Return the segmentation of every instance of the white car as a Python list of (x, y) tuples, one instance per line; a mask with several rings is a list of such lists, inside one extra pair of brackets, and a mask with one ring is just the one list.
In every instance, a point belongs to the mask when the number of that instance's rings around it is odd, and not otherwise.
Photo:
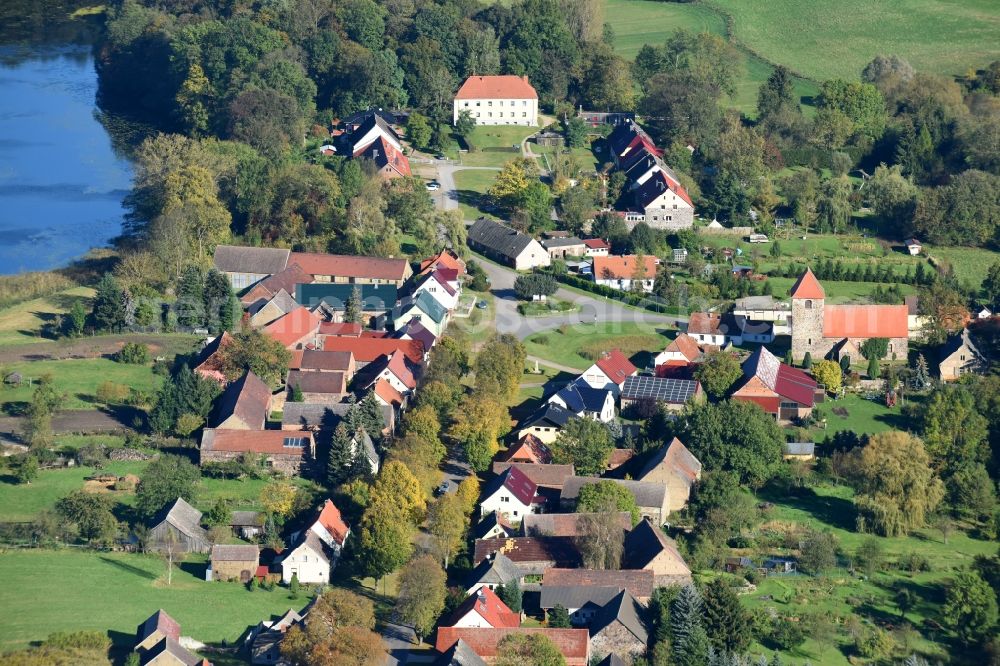
[(426, 184), (426, 191), (436, 191), (440, 189), (440, 184), (436, 181), (431, 181)]

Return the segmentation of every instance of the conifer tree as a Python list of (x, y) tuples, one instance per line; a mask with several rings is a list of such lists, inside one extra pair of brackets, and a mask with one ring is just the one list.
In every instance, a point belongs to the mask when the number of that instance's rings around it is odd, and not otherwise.
[(205, 321), (205, 276), (197, 266), (189, 266), (181, 276), (177, 288), (177, 297), (176, 306), (178, 314), (178, 323), (183, 326), (196, 327), (204, 325)]
[(327, 467), (327, 473), (329, 484), (335, 486), (348, 482), (353, 477), (354, 463), (354, 454), (351, 435), (346, 425), (342, 422), (334, 430), (329, 453)]
[(93, 302), (91, 317), (96, 329), (106, 331), (119, 331), (125, 322), (122, 310), (122, 290), (117, 280), (110, 274), (106, 274), (97, 285), (96, 292)]
[(709, 641), (702, 623), (704, 608), (702, 596), (693, 585), (687, 585), (680, 592), (671, 607), (671, 641), (673, 661), (678, 666), (706, 666), (708, 659)]

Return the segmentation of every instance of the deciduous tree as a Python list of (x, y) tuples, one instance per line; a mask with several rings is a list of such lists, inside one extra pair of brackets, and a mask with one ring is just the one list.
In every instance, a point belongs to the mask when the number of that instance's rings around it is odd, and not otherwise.
[(945, 625), (952, 629), (966, 645), (974, 645), (992, 636), (997, 624), (998, 612), (996, 595), (987, 583), (975, 571), (963, 571), (956, 576), (947, 590), (945, 603), (942, 609), (942, 617)]
[(733, 385), (743, 374), (739, 361), (733, 354), (725, 351), (714, 351), (707, 354), (702, 363), (698, 365), (695, 371), (695, 378), (699, 381), (706, 392), (712, 399), (723, 399)]
[(575, 418), (569, 420), (560, 431), (555, 442), (551, 445), (554, 461), (560, 464), (573, 464), (577, 472), (582, 475), (594, 475), (602, 473), (606, 469), (608, 460), (614, 446), (609, 430), (602, 422), (588, 418)]
[(401, 570), (399, 577), (399, 589), (396, 601), (396, 610), (400, 617), (413, 628), (419, 643), (433, 629), (437, 619), (444, 609), (447, 593), (445, 572), (433, 556), (423, 555), (412, 560)]
[(200, 474), (199, 469), (186, 458), (171, 454), (162, 454), (148, 465), (143, 473), (136, 491), (136, 508), (145, 518), (151, 518), (165, 506), (179, 498), (192, 502)]
[(633, 525), (637, 524), (640, 518), (640, 513), (634, 496), (627, 488), (610, 480), (601, 480), (596, 483), (583, 486), (579, 493), (576, 508), (577, 512), (592, 512), (613, 511), (630, 513)]

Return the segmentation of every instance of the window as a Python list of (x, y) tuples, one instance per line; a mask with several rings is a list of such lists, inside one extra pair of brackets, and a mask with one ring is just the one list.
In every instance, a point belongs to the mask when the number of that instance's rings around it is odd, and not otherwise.
[(500, 502), (503, 503), (508, 503), (510, 500), (511, 499), (507, 496), (501, 496), (500, 498)]
[(811, 345), (812, 344), (812, 340), (811, 338), (807, 340), (807, 344)]
[(490, 101), (488, 101), (488, 106), (491, 107), (493, 106), (493, 104), (492, 100)]
[(518, 511), (514, 510), (516, 511), (513, 511), (513, 514), (515, 517), (519, 515)]
[(528, 103), (527, 100), (523, 100), (525, 101), (522, 101), (522, 105), (525, 106), (527, 106)]
[(492, 112), (488, 112), (488, 117), (492, 118), (493, 115)]
[(478, 118), (480, 117), (480, 112), (476, 112), (475, 117)]
[(813, 304), (812, 300), (806, 300), (805, 305), (805, 309), (812, 309), (813, 305)]
[(674, 209), (677, 209), (678, 207), (679, 206), (675, 203), (673, 206)]
[(468, 108), (470, 105), (468, 101), (464, 102), (464, 107)]
[(476, 104), (477, 107), (480, 107), (481, 106), (481, 102), (479, 101), (477, 101)]
[(960, 355), (960, 357), (961, 362), (966, 360), (966, 356), (964, 354)]
[(299, 437), (286, 437), (283, 441), (283, 446), (289, 448), (303, 448), (306, 446), (307, 438)]
[(526, 112), (522, 112), (522, 118), (526, 117)]

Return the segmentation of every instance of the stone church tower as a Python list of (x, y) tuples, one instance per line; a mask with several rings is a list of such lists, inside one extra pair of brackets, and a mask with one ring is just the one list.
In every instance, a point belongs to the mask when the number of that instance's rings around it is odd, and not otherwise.
[(824, 338), (824, 324), (825, 292), (811, 270), (807, 268), (791, 288), (791, 321), (792, 357), (795, 362), (801, 362), (806, 352), (810, 353), (814, 362), (823, 358), (829, 350), (829, 341)]

